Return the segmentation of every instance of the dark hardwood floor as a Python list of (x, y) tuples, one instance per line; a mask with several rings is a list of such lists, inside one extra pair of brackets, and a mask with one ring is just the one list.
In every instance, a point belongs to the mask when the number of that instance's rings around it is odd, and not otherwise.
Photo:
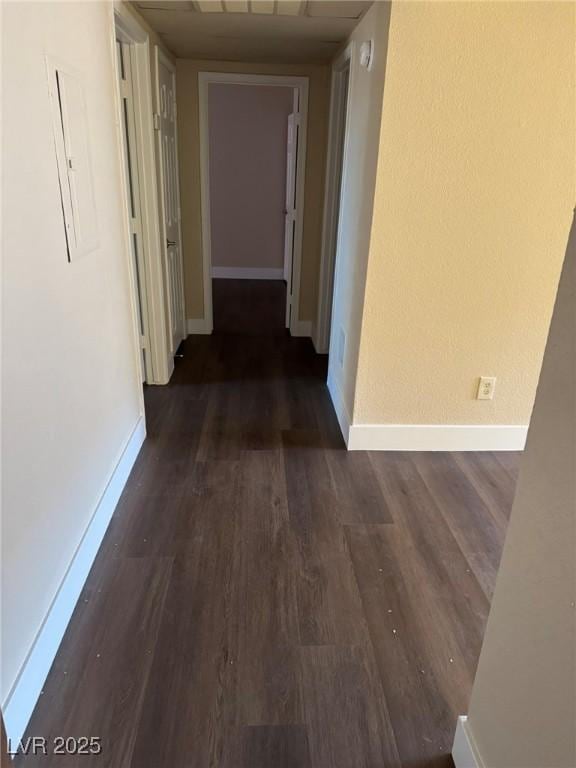
[(286, 284), (282, 281), (215, 279), (212, 281), (213, 291), (214, 332), (219, 333), (259, 336), (266, 335), (285, 335)]
[(16, 766), (101, 766), (123, 768), (447, 768), (457, 715), (466, 712), (516, 481), (518, 454), (346, 453), (325, 384), (326, 359), (315, 354), (309, 340), (288, 337), (283, 329), (284, 284), (214, 281), (215, 334), (188, 338), (169, 386), (146, 388), (148, 436), (105, 538), (28, 729), (28, 735), (100, 736), (104, 751), (97, 757), (17, 757)]

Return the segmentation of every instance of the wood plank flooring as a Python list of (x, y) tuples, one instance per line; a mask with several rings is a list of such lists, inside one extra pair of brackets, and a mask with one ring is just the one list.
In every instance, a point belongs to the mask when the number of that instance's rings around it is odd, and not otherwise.
[(18, 756), (15, 766), (145, 768), (446, 768), (453, 765), (449, 756), (457, 715), (466, 712), (515, 486), (518, 454), (346, 453), (325, 385), (326, 359), (315, 354), (309, 340), (288, 337), (282, 327), (285, 288), (282, 283), (214, 281), (215, 334), (188, 338), (169, 387), (146, 388), (148, 436), (105, 538), (28, 729), (28, 735), (100, 736), (103, 749), (101, 756)]

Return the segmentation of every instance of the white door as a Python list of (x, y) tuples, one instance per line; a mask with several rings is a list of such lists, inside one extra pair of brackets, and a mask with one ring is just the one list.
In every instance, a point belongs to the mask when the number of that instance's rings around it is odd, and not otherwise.
[(293, 113), (288, 116), (287, 147), (286, 190), (285, 213), (284, 274), (284, 278), (287, 284), (286, 325), (289, 329), (292, 309), (293, 279), (293, 257), (296, 222), (296, 191), (298, 147), (300, 124), (300, 113)]
[(180, 226), (180, 205), (178, 175), (175, 72), (173, 66), (157, 47), (156, 51), (157, 67), (157, 100), (159, 115), (157, 124), (158, 134), (161, 184), (162, 188), (163, 242), (165, 249), (165, 270), (167, 286), (169, 323), (171, 343), (171, 354), (175, 353), (180, 343), (186, 337), (182, 256)]
[(143, 382), (152, 379), (148, 318), (146, 277), (142, 239), (143, 226), (137, 154), (132, 71), (132, 51), (131, 46), (117, 39), (116, 43), (123, 142), (123, 150), (128, 199), (127, 203), (131, 230), (130, 235), (133, 272), (133, 284), (141, 351), (141, 377)]

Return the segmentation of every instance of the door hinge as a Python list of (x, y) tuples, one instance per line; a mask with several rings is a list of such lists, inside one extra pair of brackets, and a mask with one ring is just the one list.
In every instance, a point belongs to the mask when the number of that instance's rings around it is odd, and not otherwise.
[(154, 129), (156, 130), (160, 130), (161, 125), (160, 120), (160, 114), (158, 113), (153, 113), (153, 121)]

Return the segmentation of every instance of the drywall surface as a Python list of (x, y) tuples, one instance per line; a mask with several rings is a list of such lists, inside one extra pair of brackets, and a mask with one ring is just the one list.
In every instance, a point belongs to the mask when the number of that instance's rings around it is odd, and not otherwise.
[(212, 83), (208, 87), (210, 175), (211, 254), (213, 267), (282, 269), (284, 264), (284, 226), (286, 198), (286, 167), (288, 116), (293, 112), (294, 89), (289, 87), (237, 85)]
[(178, 130), (183, 247), (186, 309), (188, 318), (199, 318), (203, 316), (203, 275), (201, 225), (198, 84), (198, 75), (200, 71), (303, 76), (309, 77), (309, 92), (304, 224), (300, 290), (299, 320), (310, 320), (316, 316), (319, 265), (321, 245), (326, 146), (329, 100), (329, 68), (323, 65), (272, 65), (218, 61), (177, 59)]
[(505, 546), (471, 699), (467, 726), (485, 765), (491, 768), (574, 768), (576, 760), (576, 457), (576, 231), (573, 227), (557, 297)]
[[(339, 233), (336, 252), (329, 362), (329, 379), (338, 389), (350, 416), (352, 415), (370, 237), (379, 146), (382, 100), (387, 52), (390, 3), (375, 3), (356, 28), (350, 40), (355, 46), (350, 70), (347, 133), (347, 147), (342, 176)], [(374, 59), (371, 72), (359, 65), (359, 48), (362, 41), (374, 39)]]
[[(399, 2), (392, 7), (376, 189), (354, 414), (354, 423), (431, 424), (528, 424), (575, 197), (575, 5), (570, 3), (466, 2)], [(498, 377), (494, 401), (475, 400), (478, 376)]]
[[(130, 300), (129, 277), (114, 96), (115, 82), (112, 60), (112, 5), (107, 3), (2, 3), (3, 145), (2, 267), (3, 271), (2, 386), (2, 618), (1, 699), (5, 700), (42, 623), (120, 455), (141, 415), (141, 398)], [(69, 264), (67, 257), (47, 83), (46, 54), (73, 70), (83, 83), (90, 143), (99, 241), (98, 248)]]

